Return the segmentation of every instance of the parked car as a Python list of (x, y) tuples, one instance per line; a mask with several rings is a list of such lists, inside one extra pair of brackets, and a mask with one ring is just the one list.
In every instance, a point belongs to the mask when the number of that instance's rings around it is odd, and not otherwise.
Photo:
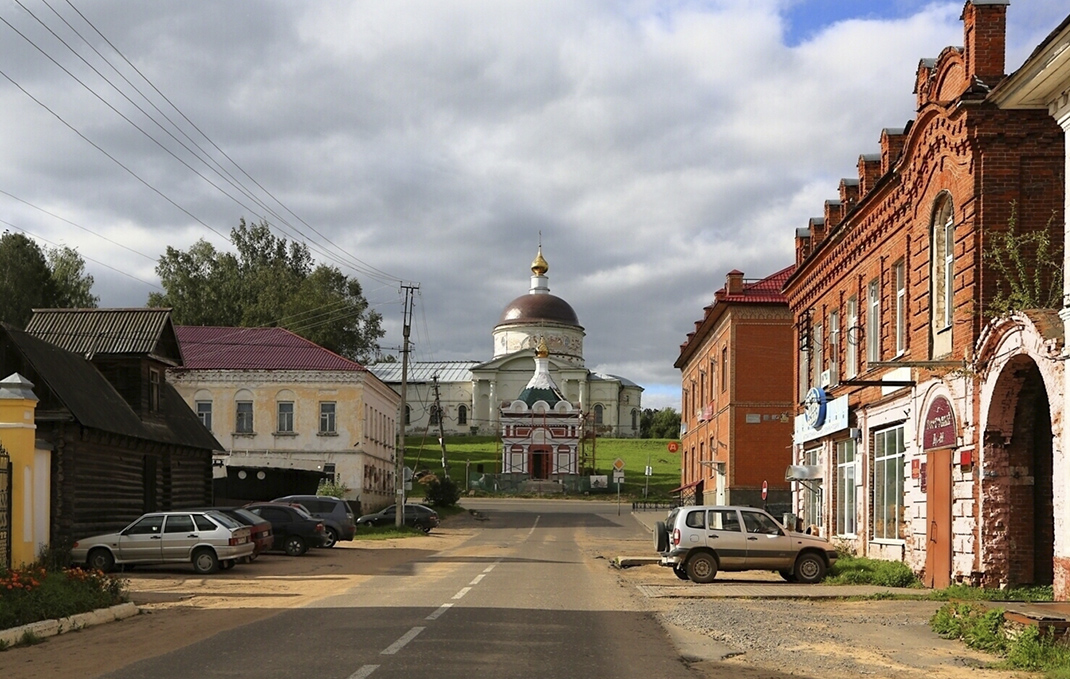
[(322, 521), (313, 517), (301, 508), (282, 503), (263, 502), (248, 504), (243, 508), (271, 522), (274, 537), (272, 550), (280, 550), (291, 556), (299, 556), (305, 553), (309, 548), (322, 546), (325, 541), (325, 528)]
[[(404, 504), (404, 517), (405, 525), (417, 528), (426, 533), (440, 524), (439, 516), (436, 511), (424, 505), (416, 504)], [(391, 526), (396, 525), (396, 504), (387, 507), (375, 513), (362, 516), (357, 519), (356, 525), (369, 527), (374, 526)]]
[(701, 583), (712, 582), (719, 571), (773, 570), (790, 582), (819, 583), (838, 556), (835, 547), (823, 538), (786, 529), (764, 510), (750, 507), (720, 506), (686, 506), (671, 510), (665, 522), (657, 522), (654, 532), (655, 549), (661, 556), (659, 565), (671, 567), (679, 578)]
[(216, 511), (229, 517), (237, 522), (250, 528), (251, 539), (254, 544), (254, 553), (246, 559), (251, 562), (257, 558), (260, 553), (273, 549), (274, 535), (271, 523), (265, 519), (241, 507), (210, 507), (208, 508), (197, 508), (196, 511)]
[(352, 541), (355, 534), (355, 524), (354, 515), (348, 503), (340, 498), (329, 496), (301, 495), (290, 495), (284, 497), (276, 498), (273, 502), (292, 503), (298, 503), (314, 517), (323, 521), (325, 530), (326, 540), (322, 547), (332, 548), (339, 540)]
[(119, 564), (191, 563), (197, 574), (208, 574), (233, 567), (237, 561), (252, 555), (255, 547), (250, 538), (251, 529), (216, 511), (186, 511), (148, 513), (118, 532), (81, 539), (74, 544), (71, 551), (72, 561), (107, 572)]

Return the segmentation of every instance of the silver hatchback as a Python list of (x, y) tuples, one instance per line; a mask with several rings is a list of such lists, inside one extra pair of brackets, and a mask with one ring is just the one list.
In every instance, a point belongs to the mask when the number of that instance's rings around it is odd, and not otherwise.
[(233, 567), (237, 560), (250, 556), (254, 550), (249, 528), (220, 513), (212, 511), (149, 512), (118, 532), (78, 540), (71, 549), (72, 561), (107, 572), (119, 564), (191, 563), (197, 574), (208, 574)]
[(673, 568), (675, 574), (682, 579), (705, 583), (713, 581), (718, 571), (770, 570), (778, 572), (788, 582), (816, 583), (823, 579), (829, 567), (837, 560), (837, 550), (826, 539), (788, 530), (763, 510), (751, 507), (719, 506), (686, 506), (672, 510), (665, 522), (658, 522), (655, 528), (655, 549), (661, 556), (660, 565)]

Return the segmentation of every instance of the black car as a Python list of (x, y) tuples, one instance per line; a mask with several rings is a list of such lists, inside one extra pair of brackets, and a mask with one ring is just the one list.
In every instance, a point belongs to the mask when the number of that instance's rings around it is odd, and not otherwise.
[(277, 498), (273, 502), (293, 504), (298, 504), (305, 508), (312, 516), (324, 522), (326, 540), (322, 546), (328, 548), (332, 547), (340, 540), (350, 541), (354, 538), (355, 530), (354, 515), (348, 503), (344, 500), (331, 496), (301, 495), (291, 495)]
[(313, 517), (300, 508), (284, 504), (263, 502), (246, 505), (246, 509), (270, 522), (274, 533), (273, 549), (282, 551), (291, 556), (301, 556), (311, 547), (321, 547), (325, 540), (325, 530), (323, 522)]
[[(426, 533), (440, 524), (438, 513), (425, 505), (415, 504), (405, 504), (404, 509), (405, 526), (416, 527)], [(391, 526), (396, 525), (396, 505), (391, 505), (378, 512), (362, 516), (356, 520), (356, 526)]]

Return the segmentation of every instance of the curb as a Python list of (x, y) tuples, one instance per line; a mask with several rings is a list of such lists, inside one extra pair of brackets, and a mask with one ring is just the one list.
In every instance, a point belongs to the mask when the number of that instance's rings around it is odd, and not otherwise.
[(138, 614), (139, 610), (133, 602), (126, 603), (58, 619), (40, 621), (0, 631), (0, 645), (5, 645), (9, 648), (18, 645), (27, 634), (37, 638), (45, 638), (93, 626), (131, 617)]

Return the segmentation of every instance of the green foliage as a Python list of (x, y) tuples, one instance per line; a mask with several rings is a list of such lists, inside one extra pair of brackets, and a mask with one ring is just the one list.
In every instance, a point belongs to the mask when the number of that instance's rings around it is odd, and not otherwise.
[(84, 261), (72, 248), (59, 248), (50, 250), (47, 257), (35, 241), (20, 233), (5, 232), (0, 238), (0, 320), (24, 329), (31, 316), (33, 308), (64, 308), (73, 306), (90, 307), (96, 306), (97, 298), (90, 294), (93, 278), (84, 274)]
[(920, 587), (921, 583), (908, 565), (900, 561), (892, 561), (878, 560), (841, 553), (825, 581), (830, 584), (852, 585), (863, 584), (890, 587)]
[(326, 496), (335, 497), (340, 499), (344, 499), (346, 494), (350, 490), (346, 484), (341, 482), (330, 482), (323, 479), (320, 483), (317, 489), (316, 495), (321, 496)]
[(384, 334), (381, 315), (370, 307), (357, 280), (351, 280), (334, 267), (314, 264), (307, 246), (273, 236), (267, 223), (248, 224), (242, 219), (230, 235), (238, 254), (217, 251), (208, 241), (198, 241), (186, 252), (169, 247), (157, 264), (156, 271), (166, 292), (149, 294), (148, 306), (173, 308), (173, 317), (177, 324), (253, 327), (281, 326), (345, 357), (368, 363), (377, 352), (377, 342)]
[(56, 294), (54, 306), (58, 308), (96, 308), (99, 300), (91, 291), (95, 278), (85, 273), (85, 263), (77, 251), (69, 247), (46, 248), (48, 262)]
[(680, 414), (672, 408), (664, 408), (659, 410), (649, 409), (643, 409), (640, 420), (640, 438), (672, 439), (679, 437), (681, 418)]
[(928, 598), (936, 600), (977, 601), (1020, 601), (1033, 602), (1054, 601), (1053, 586), (1025, 586), (1002, 589), (975, 587), (967, 585), (953, 585), (947, 588), (931, 592)]
[(1047, 228), (1023, 233), (1018, 232), (1016, 205), (1012, 203), (1012, 211), (1006, 231), (989, 231), (985, 233), (984, 261), (996, 275), (996, 293), (987, 305), (987, 314), (994, 317), (1004, 316), (1014, 312), (1030, 309), (1057, 309), (1062, 307), (1063, 277), (1062, 239), (1052, 241), (1050, 220)]
[(0, 630), (43, 620), (65, 617), (121, 603), (126, 600), (126, 581), (97, 571), (76, 569), (47, 570), (41, 563), (29, 567), (0, 571)]
[(1042, 633), (1037, 626), (1017, 626), (1007, 622), (1002, 609), (987, 607), (980, 603), (962, 602), (951, 602), (941, 607), (930, 619), (930, 626), (934, 632), (945, 638), (962, 640), (969, 647), (1004, 657), (1000, 666), (1009, 669), (1044, 672), (1047, 677), (1070, 677), (1070, 648), (1065, 641), (1058, 640), (1049, 634)]
[(377, 526), (359, 527), (355, 535), (354, 540), (368, 541), (378, 541), (397, 538), (420, 537), (427, 535), (423, 531), (417, 528), (409, 526), (404, 526), (400, 528), (392, 526)]
[(433, 474), (427, 474), (421, 478), (419, 482), (424, 488), (424, 497), (429, 504), (436, 507), (451, 507), (456, 505), (460, 498), (461, 490), (451, 478), (439, 478)]

